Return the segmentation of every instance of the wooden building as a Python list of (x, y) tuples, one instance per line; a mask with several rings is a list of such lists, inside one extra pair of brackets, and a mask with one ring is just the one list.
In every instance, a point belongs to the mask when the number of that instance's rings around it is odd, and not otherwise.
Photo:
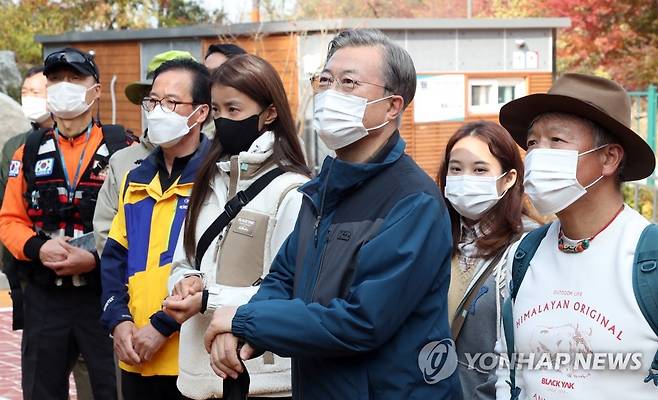
[(102, 121), (119, 123), (138, 133), (145, 127), (142, 111), (125, 98), (124, 88), (132, 82), (145, 78), (147, 64), (154, 55), (170, 49), (187, 50), (201, 60), (209, 44), (221, 42), (236, 43), (249, 52), (263, 57), (273, 64), (283, 79), (292, 109), (297, 115), (300, 132), (303, 136), (308, 157), (313, 164), (321, 163), (325, 150), (311, 129), (312, 99), (309, 78), (322, 68), (329, 41), (338, 31), (348, 28), (376, 28), (382, 30), (411, 54), (418, 74), (418, 87), (415, 100), (404, 114), (401, 132), (407, 143), (407, 150), (428, 173), (435, 175), (448, 138), (465, 121), (480, 119), (496, 119), (500, 107), (508, 101), (528, 94), (547, 91), (555, 76), (555, 45), (557, 28), (569, 27), (570, 21), (564, 18), (542, 19), (360, 19), (251, 23), (220, 26), (194, 26), (178, 28), (114, 31), (71, 32), (55, 36), (37, 36), (36, 40), (42, 44), (44, 56), (62, 47), (73, 46), (88, 51), (93, 50), (101, 73), (102, 97), (100, 112)]

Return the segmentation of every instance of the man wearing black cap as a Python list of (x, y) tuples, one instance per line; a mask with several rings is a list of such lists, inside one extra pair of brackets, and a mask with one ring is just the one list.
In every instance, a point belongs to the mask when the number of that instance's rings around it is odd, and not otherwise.
[(47, 78), (47, 104), (55, 122), (55, 128), (37, 131), (26, 139), (26, 143), (17, 150), (10, 164), (7, 186), (0, 214), (0, 240), (21, 263), (18, 271), (28, 279), (24, 295), (25, 322), (22, 347), (22, 386), (25, 399), (66, 399), (68, 395), (68, 378), (75, 361), (81, 353), (89, 368), (94, 399), (116, 399), (115, 373), (111, 341), (100, 324), (100, 299), (99, 258), (94, 247), (92, 219), (98, 191), (105, 179), (108, 160), (112, 153), (129, 143), (122, 127), (101, 125), (92, 118), (93, 106), (100, 97), (99, 71), (91, 56), (77, 49), (67, 48), (49, 55), (44, 62), (44, 73)]
[[(545, 215), (557, 214), (557, 221), (531, 232), (511, 249), (508, 264), (510, 293), (503, 309), (504, 335), (498, 349), (524, 364), (500, 367), (496, 399), (655, 399), (658, 394), (658, 285), (658, 228), (625, 204), (620, 188), (621, 182), (644, 179), (655, 171), (655, 156), (649, 145), (630, 128), (631, 110), (628, 94), (617, 83), (600, 77), (578, 74), (566, 74), (557, 80), (547, 94), (535, 94), (510, 102), (501, 109), (500, 120), (522, 148), (526, 149), (524, 187), (536, 210)], [(610, 357), (629, 360), (625, 365), (611, 361)]]

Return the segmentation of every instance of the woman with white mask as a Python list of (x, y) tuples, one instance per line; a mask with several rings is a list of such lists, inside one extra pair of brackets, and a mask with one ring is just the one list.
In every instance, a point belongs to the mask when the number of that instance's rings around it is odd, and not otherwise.
[(465, 398), (495, 398), (495, 363), (471, 357), (465, 354), (492, 353), (499, 330), (501, 294), (505, 280), (501, 271), (507, 257), (507, 249), (523, 232), (537, 226), (524, 206), (522, 178), (523, 165), (518, 148), (508, 132), (498, 124), (486, 120), (464, 124), (449, 140), (438, 179), (451, 216), (453, 243), (453, 258), (448, 301), (449, 317), (459, 359), (460, 378)]

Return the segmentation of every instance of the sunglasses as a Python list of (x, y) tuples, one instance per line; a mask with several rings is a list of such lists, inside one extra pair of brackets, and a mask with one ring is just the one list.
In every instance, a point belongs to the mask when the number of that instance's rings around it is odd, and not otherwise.
[(44, 64), (45, 68), (58, 64), (85, 64), (89, 66), (91, 70), (94, 77), (98, 80), (98, 77), (95, 71), (97, 70), (95, 64), (87, 57), (82, 54), (76, 52), (68, 51), (61, 51), (50, 54), (46, 57)]

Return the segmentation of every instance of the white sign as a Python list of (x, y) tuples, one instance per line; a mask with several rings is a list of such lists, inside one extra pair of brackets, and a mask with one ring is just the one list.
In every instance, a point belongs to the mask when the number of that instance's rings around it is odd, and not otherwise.
[(449, 121), (462, 121), (465, 117), (465, 75), (455, 74), (453, 75), (432, 75), (418, 76), (416, 92), (414, 99), (414, 121), (418, 123)]
[(538, 60), (538, 53), (534, 51), (529, 51), (525, 53), (525, 64), (526, 69), (538, 69), (539, 65)]
[(526, 59), (525, 52), (523, 51), (514, 51), (512, 55), (512, 68), (515, 69), (525, 69), (526, 67)]
[(316, 54), (311, 54), (303, 56), (302, 60), (303, 74), (309, 78), (315, 74), (320, 72), (324, 65), (324, 60), (321, 53), (314, 53)]

